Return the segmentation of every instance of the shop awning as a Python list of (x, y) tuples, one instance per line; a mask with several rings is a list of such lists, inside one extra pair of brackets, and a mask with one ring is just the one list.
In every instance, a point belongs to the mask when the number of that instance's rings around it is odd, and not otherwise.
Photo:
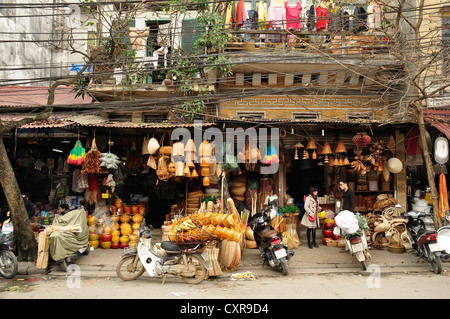
[(446, 135), (447, 139), (450, 139), (450, 109), (428, 109), (423, 111), (424, 115), (424, 120)]

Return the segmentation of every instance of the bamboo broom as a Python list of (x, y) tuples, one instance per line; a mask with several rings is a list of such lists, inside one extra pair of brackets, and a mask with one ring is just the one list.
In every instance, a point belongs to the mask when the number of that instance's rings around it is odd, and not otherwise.
[(38, 246), (38, 256), (36, 264), (36, 268), (41, 269), (46, 269), (48, 265), (49, 255), (49, 249), (50, 243), (49, 238), (45, 232), (40, 232), (38, 238), (39, 243)]
[(222, 274), (222, 270), (220, 266), (218, 261), (219, 253), (219, 249), (214, 247), (209, 247), (204, 250), (207, 252), (209, 258), (209, 262), (212, 268), (212, 269), (207, 271), (210, 277), (213, 276), (218, 276)]

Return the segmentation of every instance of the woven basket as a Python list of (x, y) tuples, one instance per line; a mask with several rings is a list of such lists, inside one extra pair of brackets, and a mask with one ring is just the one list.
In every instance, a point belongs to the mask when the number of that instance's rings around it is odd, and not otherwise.
[(166, 132), (164, 132), (162, 136), (161, 136), (159, 152), (162, 155), (171, 156), (172, 152), (172, 147), (171, 145), (167, 146), (163, 146), (166, 135), (169, 135), (169, 144), (173, 143), (172, 142), (170, 138), (170, 135)]

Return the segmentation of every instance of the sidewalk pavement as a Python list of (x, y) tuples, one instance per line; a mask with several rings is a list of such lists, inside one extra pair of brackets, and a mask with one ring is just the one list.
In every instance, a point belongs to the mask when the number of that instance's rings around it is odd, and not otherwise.
[[(298, 276), (316, 274), (332, 274), (336, 273), (358, 274), (371, 273), (376, 270), (383, 274), (408, 273), (432, 273), (431, 264), (419, 260), (412, 252), (399, 253), (391, 253), (387, 249), (375, 250), (370, 250), (371, 258), (368, 262), (368, 272), (363, 271), (361, 266), (350, 254), (342, 253), (338, 247), (328, 247), (322, 244), (322, 239), (318, 235), (319, 248), (309, 249), (301, 232), (300, 237), (302, 242), (301, 246), (294, 250), (295, 255), (289, 262), (289, 276)], [(82, 277), (116, 277), (116, 266), (120, 260), (122, 249), (106, 249), (98, 248), (90, 251), (88, 255), (83, 255), (75, 262), (80, 268)], [(268, 265), (262, 266), (262, 261), (258, 249), (245, 249), (238, 269), (233, 272), (224, 272), (220, 277), (221, 279), (230, 278), (232, 273), (250, 272), (257, 277), (281, 276), (279, 272), (272, 270)], [(19, 274), (24, 275), (45, 274), (45, 270), (36, 268), (34, 263), (27, 262), (19, 263)], [(50, 261), (51, 271), (50, 276), (67, 276), (56, 263)], [(154, 242), (161, 242), (161, 229), (155, 229), (152, 234), (155, 238)], [(450, 268), (450, 262), (442, 262), (444, 275)]]

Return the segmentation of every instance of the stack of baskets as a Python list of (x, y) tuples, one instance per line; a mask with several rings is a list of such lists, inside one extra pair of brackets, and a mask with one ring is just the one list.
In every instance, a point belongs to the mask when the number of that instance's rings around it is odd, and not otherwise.
[(204, 192), (201, 190), (200, 190), (188, 193), (186, 201), (186, 214), (190, 214), (194, 213), (199, 210), (202, 201), (204, 197)]

